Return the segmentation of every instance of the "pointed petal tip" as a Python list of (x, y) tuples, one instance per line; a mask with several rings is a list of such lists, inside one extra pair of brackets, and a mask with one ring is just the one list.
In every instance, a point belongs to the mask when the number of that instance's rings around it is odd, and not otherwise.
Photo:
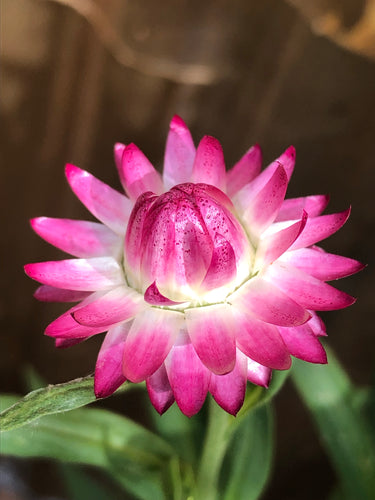
[(180, 129), (186, 129), (187, 127), (187, 126), (185, 122), (179, 115), (175, 114), (172, 118), (171, 122), (170, 123), (170, 129), (177, 131)]
[(115, 163), (118, 169), (119, 167), (120, 169), (122, 158), (123, 153), (126, 147), (127, 146), (122, 143), (118, 142), (117, 141), (114, 145), (113, 151)]
[(117, 141), (114, 145), (114, 152), (117, 153), (122, 152), (126, 147), (126, 145), (122, 143), (118, 142)]
[(291, 145), (285, 150), (284, 154), (288, 156), (293, 159), (297, 158), (296, 157), (296, 150), (294, 146), (292, 145)]
[(73, 176), (76, 174), (80, 173), (82, 170), (78, 167), (70, 163), (67, 163), (65, 166), (65, 174), (68, 180)]

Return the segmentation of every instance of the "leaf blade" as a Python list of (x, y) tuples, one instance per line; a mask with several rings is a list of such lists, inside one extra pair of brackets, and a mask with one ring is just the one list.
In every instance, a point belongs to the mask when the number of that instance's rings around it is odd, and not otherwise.
[(328, 348), (329, 364), (321, 367), (295, 360), (293, 364), (292, 379), (303, 401), (312, 414), (326, 450), (336, 470), (345, 498), (359, 500), (372, 500), (375, 489), (375, 448), (371, 431), (362, 413), (354, 401), (356, 390), (337, 360)]

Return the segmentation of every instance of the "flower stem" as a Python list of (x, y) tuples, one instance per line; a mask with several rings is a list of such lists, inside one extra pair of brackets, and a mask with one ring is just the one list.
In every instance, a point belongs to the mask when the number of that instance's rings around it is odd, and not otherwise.
[(209, 414), (208, 425), (201, 458), (193, 500), (217, 500), (218, 496), (218, 482), (221, 467), (231, 433), (229, 429), (231, 426), (231, 421), (233, 417), (229, 415), (218, 406), (212, 398), (209, 400)]

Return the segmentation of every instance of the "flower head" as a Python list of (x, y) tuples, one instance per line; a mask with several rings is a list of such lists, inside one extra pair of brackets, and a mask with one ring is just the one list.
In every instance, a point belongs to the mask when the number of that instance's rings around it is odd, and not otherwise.
[(115, 144), (115, 160), (126, 197), (72, 164), (66, 167), (67, 178), (73, 192), (101, 223), (40, 217), (31, 221), (33, 229), (45, 240), (75, 257), (67, 260), (28, 264), (25, 268), (29, 276), (42, 283), (34, 295), (42, 301), (79, 302), (48, 326), (45, 334), (55, 338), (57, 348), (71, 346), (101, 332), (107, 332), (98, 356), (95, 373), (95, 392), (98, 397), (110, 396), (126, 379), (136, 383), (145, 380), (152, 404), (162, 414), (175, 400), (182, 412), (189, 416), (199, 411), (209, 390), (220, 406), (235, 415), (244, 401), (247, 381), (267, 387), (272, 369), (283, 370), (290, 368), (291, 355), (312, 363), (326, 363), (326, 355), (318, 337), (326, 335), (324, 326), (315, 311), (340, 309), (352, 304), (355, 299), (325, 282), (358, 272), (363, 266), (357, 261), (325, 252), (315, 244), (337, 231), (347, 220), (350, 211), (321, 216), (328, 202), (327, 196), (319, 195), (283, 200), (295, 163), (295, 148), (290, 147), (261, 173), (261, 150), (255, 145), (226, 173), (221, 145), (215, 138), (206, 136), (195, 149), (190, 133), (183, 120), (175, 115), (171, 123), (166, 146), (163, 177), (135, 145)]

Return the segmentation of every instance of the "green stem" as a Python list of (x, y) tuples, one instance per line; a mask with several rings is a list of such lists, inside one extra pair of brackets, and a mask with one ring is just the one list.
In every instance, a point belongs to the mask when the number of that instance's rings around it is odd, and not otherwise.
[(231, 433), (229, 430), (233, 417), (229, 415), (213, 401), (211, 397), (209, 404), (209, 417), (206, 436), (205, 439), (199, 468), (194, 496), (192, 498), (195, 500), (218, 500), (218, 483), (220, 470), (227, 446)]

